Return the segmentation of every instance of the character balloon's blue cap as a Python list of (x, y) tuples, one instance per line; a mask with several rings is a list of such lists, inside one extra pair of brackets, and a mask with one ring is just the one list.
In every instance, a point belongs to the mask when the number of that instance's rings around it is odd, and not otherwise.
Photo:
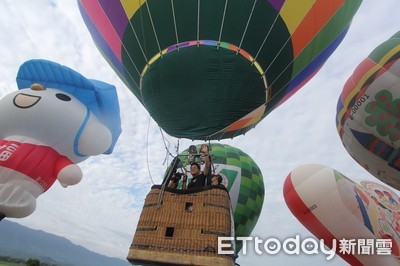
[(40, 59), (33, 59), (27, 61), (21, 65), (16, 77), (18, 89), (30, 88), (33, 83), (39, 83), (48, 88), (55, 88), (66, 92), (74, 96), (90, 109), (90, 111), (94, 113), (101, 123), (108, 127), (112, 134), (112, 146), (104, 153), (109, 155), (112, 151), (121, 132), (121, 125), (120, 112), (118, 98), (115, 86), (96, 80), (87, 79), (79, 73), (67, 67), (51, 61)]

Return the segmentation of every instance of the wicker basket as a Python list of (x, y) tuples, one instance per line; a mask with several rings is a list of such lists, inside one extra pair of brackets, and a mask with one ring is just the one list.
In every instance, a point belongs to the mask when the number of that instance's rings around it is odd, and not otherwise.
[(149, 264), (154, 265), (158, 264), (167, 265), (234, 265), (233, 257), (218, 254), (218, 237), (233, 236), (233, 223), (231, 211), (231, 205), (228, 192), (224, 187), (207, 187), (199, 189), (181, 190), (153, 186), (147, 196), (127, 258), (133, 264)]

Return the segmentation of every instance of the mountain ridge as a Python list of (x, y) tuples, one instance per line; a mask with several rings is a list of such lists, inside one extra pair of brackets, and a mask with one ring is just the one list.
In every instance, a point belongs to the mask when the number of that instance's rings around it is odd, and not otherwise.
[(26, 259), (31, 258), (35, 258), (50, 265), (65, 266), (130, 266), (129, 262), (118, 258), (110, 257), (93, 252), (79, 245), (74, 244), (69, 240), (63, 237), (55, 235), (39, 230), (32, 229), (21, 225), (17, 223), (6, 220), (0, 220), (0, 255)]

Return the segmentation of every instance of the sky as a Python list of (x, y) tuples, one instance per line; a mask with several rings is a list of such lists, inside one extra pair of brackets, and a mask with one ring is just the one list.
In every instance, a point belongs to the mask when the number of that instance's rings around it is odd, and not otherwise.
[[(129, 249), (145, 197), (153, 182), (158, 184), (166, 167), (166, 150), (159, 128), (139, 102), (120, 80), (98, 51), (81, 17), (76, 1), (66, 0), (1, 0), (0, 5), (0, 46), (1, 50), (0, 65), (0, 98), (18, 89), (15, 80), (19, 66), (27, 60), (36, 58), (50, 60), (67, 66), (92, 79), (96, 79), (115, 85), (119, 96), (123, 131), (113, 153), (109, 155), (94, 156), (79, 164), (85, 176), (78, 185), (64, 189), (57, 182), (44, 194), (38, 198), (36, 211), (26, 218), (10, 220), (31, 228), (41, 230), (67, 238), (73, 242), (95, 252), (109, 256), (125, 259)], [(252, 130), (243, 136), (220, 142), (237, 147), (251, 156), (261, 169), (264, 178), (265, 194), (263, 209), (252, 235), (265, 239), (273, 237), (283, 240), (298, 235), (304, 238), (313, 236), (291, 213), (284, 202), (282, 190), (285, 178), (296, 167), (310, 163), (319, 163), (333, 168), (350, 178), (377, 180), (353, 160), (346, 151), (341, 142), (335, 126), (336, 104), (345, 82), (359, 63), (377, 46), (398, 31), (400, 27), (398, 0), (365, 0), (354, 18), (346, 37), (318, 74), (290, 99), (276, 109)], [(281, 253), (274, 255), (257, 255), (249, 249), (247, 254), (239, 254), (238, 262), (242, 265), (327, 265), (348, 265), (339, 256), (328, 262), (324, 254), (292, 256)], [(177, 139), (167, 136), (169, 149), (175, 150)], [(183, 139), (178, 142), (181, 151), (193, 143)]]

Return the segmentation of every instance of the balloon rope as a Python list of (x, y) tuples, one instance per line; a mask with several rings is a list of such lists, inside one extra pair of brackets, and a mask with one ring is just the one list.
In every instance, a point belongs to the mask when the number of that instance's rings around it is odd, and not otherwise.
[(160, 53), (161, 53), (161, 50), (159, 42), (155, 28), (152, 18), (151, 11), (150, 13), (149, 1), (146, 1), (147, 10), (148, 12), (151, 23), (155, 38), (156, 38), (157, 45)]
[(149, 146), (149, 135), (150, 123), (151, 119), (150, 121), (150, 115), (149, 117), (147, 133), (146, 148), (146, 162), (149, 175), (151, 181), (154, 186), (154, 181), (152, 177), (151, 172), (149, 165), (149, 152), (148, 154)]
[(259, 49), (254, 58), (254, 61), (256, 61), (258, 57), (258, 56), (262, 49), (272, 30), (275, 25), (277, 20), (280, 16), (279, 13), (278, 13), (275, 18), (273, 23), (269, 29), (268, 33), (266, 35)]
[(197, 43), (199, 47), (199, 32), (200, 28), (199, 30), (200, 26), (200, 0), (198, 0), (197, 21)]
[[(143, 48), (140, 42), (136, 32), (132, 24), (131, 20), (128, 21), (131, 29), (134, 34), (136, 40), (138, 44), (144, 58), (147, 63), (148, 60), (145, 53)], [(119, 41), (121, 41), (121, 45), (123, 45), (125, 51), (128, 55), (132, 63), (135, 67), (138, 72), (139, 76), (141, 73), (136, 66), (133, 61), (127, 49), (126, 50), (124, 44), (122, 40)], [(141, 23), (143, 26), (143, 18), (142, 13), (140, 10)]]
[[(285, 48), (287, 44), (291, 39), (291, 37), (289, 37), (276, 55), (267, 68), (264, 72), (265, 75), (266, 73), (271, 67), (279, 56), (284, 48)], [(280, 74), (278, 77), (279, 78), (282, 74), (294, 60), (295, 59), (293, 59)], [(275, 80), (274, 83), (276, 80), (275, 78)], [(271, 85), (273, 84), (272, 82)]]
[[(292, 38), (290, 35), (280, 50), (276, 55), (274, 59), (270, 62), (268, 68), (265, 70), (264, 75), (270, 69), (278, 57), (279, 57), (283, 50), (291, 39)], [(280, 77), (289, 67), (296, 59), (301, 53), (301, 51), (297, 54), (298, 55), (291, 60), (291, 61), (271, 83), (270, 82), (268, 88), (270, 88)], [(314, 9), (311, 7), (305, 16), (312, 10)], [(284, 88), (285, 88), (287, 84), (291, 83), (290, 82), (290, 81), (283, 86), (281, 87)], [(279, 93), (275, 93), (276, 96)], [(306, 47), (305, 45), (303, 49)], [(270, 101), (272, 99), (271, 97)], [(317, 34), (319, 33), (318, 31)], [(315, 6), (315, 3), (314, 4)]]
[(221, 24), (220, 32), (219, 36), (218, 43), (220, 43), (222, 35), (222, 34), (224, 23), (226, 12), (228, 1), (229, 0), (226, 0), (225, 3), (224, 11)]
[(167, 155), (169, 155), (173, 157), (174, 157), (171, 152), (170, 152), (168, 147), (167, 146), (166, 141), (168, 141), (165, 137), (162, 131), (162, 129), (163, 128), (159, 127), (160, 132), (162, 136), (162, 139), (164, 143), (164, 146), (167, 152)]
[(176, 43), (178, 51), (179, 51), (179, 47), (178, 45), (179, 41), (177, 28), (176, 21), (175, 13), (174, 8), (173, 0), (171, 0), (171, 4), (173, 17), (175, 32), (176, 38)]
[(257, 0), (254, 0), (253, 6), (250, 14), (244, 31), (236, 54), (238, 54), (241, 48), (242, 44), (243, 41), (245, 36), (251, 19), (254, 11), (255, 6), (257, 2)]

